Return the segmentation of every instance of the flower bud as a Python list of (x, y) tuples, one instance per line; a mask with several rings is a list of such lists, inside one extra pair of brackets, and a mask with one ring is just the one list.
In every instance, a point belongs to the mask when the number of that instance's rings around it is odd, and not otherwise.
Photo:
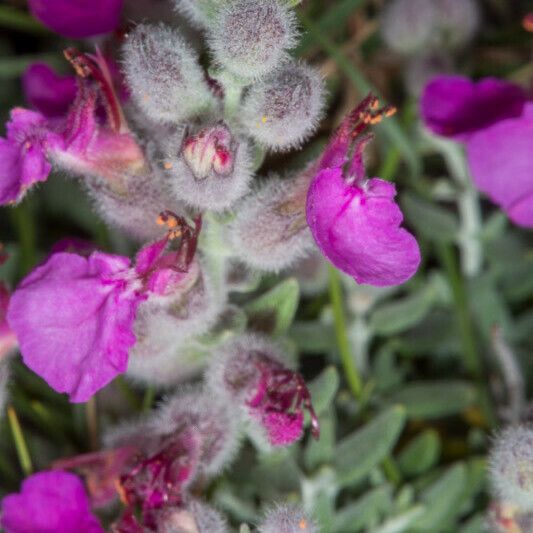
[(209, 26), (211, 48), (216, 61), (235, 75), (247, 79), (258, 78), (273, 70), (286, 57), (286, 51), (294, 45), (296, 36), (294, 14), (278, 0), (235, 0), (221, 7), (216, 17), (216, 22)]
[(437, 15), (436, 20), (436, 28), (439, 34), (439, 42), (438, 44), (452, 49), (459, 48), (467, 44), (474, 36), (479, 26), (480, 20), (480, 14), (478, 5), (475, 0), (434, 0)]
[(176, 198), (184, 201), (195, 208), (219, 211), (227, 209), (239, 198), (247, 192), (252, 173), (250, 156), (247, 144), (233, 135), (225, 123), (221, 122), (198, 130), (187, 128), (183, 131), (169, 138), (163, 147), (165, 153), (160, 171), (169, 184)]
[(533, 429), (525, 426), (517, 426), (505, 429), (497, 438), (490, 455), (490, 471), (492, 486), (496, 497), (505, 502), (516, 505), (524, 511), (533, 511)]
[(270, 178), (254, 192), (244, 199), (231, 226), (230, 236), (235, 253), (244, 263), (260, 270), (276, 272), (289, 267), (307, 255), (314, 246), (305, 217), (305, 199), (312, 169), (311, 168), (293, 179)]
[(381, 32), (384, 40), (391, 49), (399, 53), (410, 54), (426, 47), (431, 43), (434, 36), (434, 25), (437, 14), (434, 0), (392, 0), (387, 6), (383, 14), (381, 25)]
[(144, 113), (153, 121), (173, 122), (177, 123), (203, 113), (215, 106), (215, 100), (205, 81), (204, 74), (198, 63), (197, 55), (176, 30), (160, 25), (139, 24), (129, 35), (124, 46), (124, 70), (127, 82), (135, 102)]
[(241, 410), (246, 418), (263, 429), (270, 443), (275, 446), (286, 446), (299, 439), (303, 433), (304, 408), (309, 411), (312, 421), (312, 433), (317, 438), (319, 434), (318, 422), (312, 407), (310, 395), (300, 374), (288, 369), (283, 363), (283, 359), (277, 347), (266, 338), (247, 334), (231, 340), (219, 348), (219, 353), (212, 361), (206, 375), (207, 385), (216, 397)]
[(194, 388), (183, 389), (172, 396), (158, 408), (156, 415), (150, 423), (153, 434), (164, 435), (178, 431), (182, 428), (192, 427), (198, 433), (200, 440), (199, 469), (203, 475), (210, 477), (217, 474), (233, 459), (238, 447), (238, 421), (234, 410), (224, 402), (223, 398), (216, 397), (211, 391)]
[(318, 527), (314, 521), (310, 519), (300, 506), (294, 505), (289, 505), (283, 504), (267, 512), (266, 516), (259, 526), (258, 533), (319, 533)]
[(259, 82), (250, 87), (244, 99), (242, 109), (242, 121), (249, 135), (268, 148), (277, 149), (290, 148), (298, 145), (315, 130), (323, 105), (323, 96), (324, 88), (322, 78), (318, 71), (303, 63), (291, 61)]
[(161, 533), (228, 533), (228, 528), (227, 523), (224, 517), (217, 511), (205, 503), (198, 500), (190, 500), (187, 504), (181, 507), (172, 508), (168, 508), (162, 511), (158, 517), (157, 524), (157, 531)]

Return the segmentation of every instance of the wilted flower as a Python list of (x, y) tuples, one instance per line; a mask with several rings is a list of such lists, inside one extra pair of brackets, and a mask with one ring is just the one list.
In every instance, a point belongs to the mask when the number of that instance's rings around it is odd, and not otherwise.
[[(8, 323), (17, 336), (24, 362), (59, 392), (67, 392), (72, 402), (83, 402), (127, 368), (128, 352), (135, 342), (133, 327), (138, 306), (151, 296), (166, 297), (184, 277), (194, 256), (197, 234), (187, 229), (178, 251), (164, 253), (168, 238), (147, 246), (139, 252), (134, 269), (126, 257), (95, 252), (86, 257), (66, 252), (56, 253), (24, 279), (12, 296), (8, 312)], [(189, 227), (183, 222), (182, 228)]]
[(304, 418), (304, 410), (308, 410), (311, 416), (313, 435), (318, 439), (319, 431), (318, 422), (312, 406), (309, 392), (301, 375), (287, 368), (282, 362), (282, 358), (275, 346), (268, 340), (250, 335), (242, 335), (219, 348), (219, 353), (211, 364), (207, 374), (207, 383), (214, 393), (225, 399), (231, 404), (238, 406), (254, 421), (258, 422), (265, 430), (271, 444), (277, 446), (285, 446), (299, 439), (302, 435)]
[(32, 14), (51, 30), (65, 37), (76, 39), (98, 35), (112, 31), (119, 26), (123, 0), (97, 0), (90, 2), (83, 0), (29, 0), (29, 7)]
[(421, 103), (421, 113), (426, 126), (434, 133), (452, 138), (465, 143), (468, 161), (474, 184), (505, 211), (514, 223), (527, 227), (533, 226), (533, 190), (531, 186), (531, 175), (533, 171), (532, 149), (533, 105), (526, 102), (526, 96), (521, 88), (504, 81), (488, 78), (476, 83), (462, 77), (438, 77), (427, 85)]
[(259, 533), (318, 533), (319, 529), (315, 522), (311, 519), (307, 515), (300, 506), (294, 505), (286, 505), (280, 505), (268, 511), (266, 516), (260, 524), (258, 530)]
[(82, 482), (78, 477), (71, 473), (59, 471), (45, 471), (33, 475), (23, 481), (21, 493), (7, 495), (2, 501), (0, 523), (7, 533), (49, 532), (60, 533), (104, 533), (104, 529), (100, 525), (97, 518), (91, 513), (89, 501)]
[(44, 63), (34, 63), (26, 69), (22, 78), (22, 82), (25, 98), (30, 105), (48, 118), (55, 117), (64, 117), (67, 113), (75, 98), (77, 90), (75, 77), (71, 75), (65, 76), (60, 76), (50, 67)]
[[(390, 112), (388, 108), (377, 110), (377, 99), (370, 95), (347, 116), (325, 151), (307, 195), (307, 220), (314, 238), (322, 252), (336, 267), (350, 275), (358, 282), (378, 286), (396, 285), (405, 282), (417, 271), (420, 261), (420, 251), (415, 238), (406, 230), (400, 227), (403, 217), (394, 199), (396, 193), (394, 185), (378, 178), (367, 179), (363, 163), (363, 149), (371, 137), (361, 135), (369, 123), (379, 122), (382, 115)], [(351, 159), (347, 160), (352, 149)]]

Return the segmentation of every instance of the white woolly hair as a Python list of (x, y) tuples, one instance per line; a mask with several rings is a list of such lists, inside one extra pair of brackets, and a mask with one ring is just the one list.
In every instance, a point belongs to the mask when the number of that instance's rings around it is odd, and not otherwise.
[(195, 525), (197, 533), (228, 533), (228, 525), (226, 520), (221, 513), (206, 503), (196, 499), (190, 499), (183, 508), (168, 508), (163, 510), (159, 515), (157, 519), (157, 531), (160, 533), (190, 533)]
[(234, 0), (221, 7), (217, 15), (216, 23), (208, 28), (208, 41), (215, 60), (221, 67), (225, 68), (238, 77), (246, 79), (258, 79), (272, 71), (288, 57), (287, 51), (294, 46), (297, 41), (296, 18), (294, 12), (277, 0)]
[(139, 24), (128, 36), (123, 48), (123, 69), (134, 100), (139, 107), (151, 120), (178, 123), (204, 113), (216, 106), (216, 101), (207, 84), (196, 53), (177, 31), (162, 24), (158, 25)]
[(319, 533), (319, 529), (317, 523), (305, 513), (301, 506), (293, 504), (280, 504), (273, 507), (268, 510), (264, 519), (258, 527), (258, 533)]
[(242, 104), (241, 122), (247, 133), (260, 144), (270, 149), (277, 150), (285, 150), (300, 146), (315, 130), (321, 118), (324, 106), (324, 81), (318, 70), (304, 63), (290, 60), (284, 63), (282, 67), (248, 88)]
[(174, 0), (177, 10), (182, 14), (195, 26), (199, 28), (207, 28), (212, 20), (215, 24), (214, 16), (220, 7), (226, 0)]
[(200, 469), (203, 475), (210, 477), (217, 475), (235, 458), (240, 444), (240, 437), (239, 433), (240, 419), (232, 407), (213, 394), (210, 390), (200, 386), (182, 386), (180, 391), (164, 400), (158, 407), (151, 420), (151, 425), (154, 433), (161, 435), (170, 434), (185, 427), (192, 427), (198, 431), (202, 439), (202, 450), (200, 460)]
[(230, 239), (234, 252), (239, 260), (252, 267), (262, 271), (277, 272), (290, 267), (308, 255), (315, 245), (310, 231), (306, 223), (300, 228), (293, 230), (295, 221), (290, 217), (275, 211), (287, 198), (295, 186), (294, 180), (271, 177), (245, 198), (236, 210), (237, 215), (230, 228)]
[[(252, 160), (248, 143), (244, 138), (234, 137), (234, 158), (232, 172), (226, 176), (219, 176), (213, 172), (203, 179), (196, 179), (191, 169), (181, 155), (181, 148), (185, 131), (182, 131), (167, 139), (162, 148), (163, 152), (158, 171), (169, 187), (176, 199), (184, 202), (192, 208), (220, 212), (227, 210), (233, 206), (235, 202), (247, 193), (253, 176)], [(195, 134), (191, 130), (188, 134)]]
[(194, 286), (184, 294), (179, 294), (174, 298), (165, 296), (163, 306), (156, 298), (145, 301), (139, 306), (135, 326), (137, 342), (130, 352), (127, 376), (137, 382), (164, 387), (175, 385), (196, 374), (203, 368), (205, 362), (189, 352), (187, 343), (192, 338), (208, 331), (216, 322), (225, 304), (225, 295), (216, 289), (208, 270), (200, 262), (200, 277)]
[(524, 511), (533, 511), (533, 427), (521, 425), (504, 429), (494, 440), (494, 444), (489, 456), (489, 462), (490, 480), (495, 497), (502, 501), (516, 505)]

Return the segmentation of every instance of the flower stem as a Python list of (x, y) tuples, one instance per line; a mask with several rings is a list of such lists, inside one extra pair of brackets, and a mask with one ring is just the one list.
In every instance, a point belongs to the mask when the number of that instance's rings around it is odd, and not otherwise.
[(329, 274), (329, 286), (330, 298), (333, 312), (334, 322), (337, 344), (339, 351), (346, 378), (351, 391), (357, 400), (361, 400), (363, 393), (363, 388), (362, 381), (351, 352), (349, 341), (346, 329), (346, 322), (344, 313), (342, 289), (338, 271), (332, 266), (328, 264)]
[(33, 470), (31, 458), (28, 449), (20, 424), (16, 412), (12, 406), (8, 406), (7, 411), (8, 418), (17, 454), (23, 473), (27, 476), (31, 474)]
[(94, 451), (98, 449), (98, 417), (96, 399), (97, 398), (93, 397), (88, 400), (86, 407), (86, 416), (89, 439), (90, 450)]

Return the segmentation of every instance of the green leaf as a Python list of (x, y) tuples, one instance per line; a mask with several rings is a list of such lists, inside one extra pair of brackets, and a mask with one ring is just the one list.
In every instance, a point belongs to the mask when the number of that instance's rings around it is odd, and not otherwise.
[(414, 226), (419, 234), (431, 240), (446, 242), (453, 242), (459, 233), (459, 224), (456, 215), (437, 204), (429, 202), (414, 194), (410, 193), (404, 193), (401, 198), (401, 204), (407, 221)]
[(320, 439), (309, 439), (305, 448), (304, 457), (304, 462), (307, 469), (311, 471), (324, 464), (330, 463), (334, 455), (335, 445), (335, 429), (334, 412), (325, 413), (319, 420), (320, 426)]
[(329, 325), (312, 322), (296, 321), (291, 327), (289, 331), (289, 336), (297, 345), (300, 351), (311, 354), (321, 354), (330, 352), (335, 345), (335, 333), (333, 327)]
[(339, 375), (337, 369), (333, 366), (329, 366), (316, 378), (308, 385), (311, 394), (313, 406), (317, 414), (322, 414), (331, 406), (339, 387)]
[(253, 325), (262, 322), (274, 322), (269, 328), (269, 331), (272, 335), (277, 336), (284, 334), (288, 329), (292, 323), (299, 303), (299, 286), (297, 280), (293, 278), (289, 278), (279, 284), (255, 300), (247, 304), (244, 308), (249, 317), (249, 322)]
[(454, 526), (455, 519), (459, 511), (464, 492), (467, 475), (464, 464), (457, 464), (452, 467), (434, 483), (422, 493), (421, 500), (427, 510), (414, 526), (414, 530), (426, 533), (431, 532), (445, 532), (458, 530)]
[(375, 529), (373, 533), (402, 533), (408, 530), (419, 517), (424, 514), (425, 510), (424, 506), (415, 506), (407, 511), (389, 520), (380, 527)]
[(363, 529), (372, 529), (392, 505), (392, 488), (388, 485), (383, 485), (367, 493), (356, 501), (345, 506), (337, 511), (333, 525), (333, 531), (340, 533), (344, 533), (348, 531), (355, 533)]
[(437, 462), (439, 458), (441, 450), (441, 443), (437, 432), (433, 430), (427, 430), (416, 437), (404, 448), (398, 458), (398, 465), (404, 474), (408, 476), (416, 476), (424, 473), (433, 467)]
[(472, 405), (476, 399), (476, 390), (471, 384), (459, 381), (437, 381), (429, 382), (410, 383), (387, 399), (392, 404), (405, 406), (408, 418), (421, 419), (432, 419), (461, 413)]
[(362, 479), (388, 455), (396, 443), (405, 423), (406, 416), (404, 407), (394, 406), (383, 412), (373, 420), (360, 429), (343, 439), (337, 446), (334, 464), (341, 485), (347, 485), (354, 484)]

